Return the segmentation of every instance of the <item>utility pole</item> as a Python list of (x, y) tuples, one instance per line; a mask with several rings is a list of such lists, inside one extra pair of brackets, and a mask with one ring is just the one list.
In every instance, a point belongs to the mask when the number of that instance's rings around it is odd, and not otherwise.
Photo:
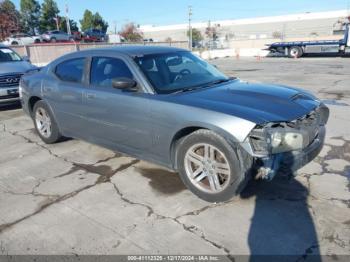
[(59, 26), (59, 18), (56, 14), (56, 17), (52, 18), (55, 20), (56, 24), (56, 29), (59, 30), (60, 29)]
[(117, 21), (115, 20), (113, 21), (114, 27), (114, 33), (116, 36), (117, 32)]
[(189, 26), (188, 24), (189, 30), (189, 50), (192, 51), (192, 27), (191, 23), (192, 15), (192, 6), (189, 6), (188, 9), (188, 18)]
[(68, 4), (66, 3), (65, 9), (66, 13), (66, 20), (67, 32), (70, 36), (71, 34), (70, 22), (69, 18), (68, 13), (69, 12), (68, 8)]

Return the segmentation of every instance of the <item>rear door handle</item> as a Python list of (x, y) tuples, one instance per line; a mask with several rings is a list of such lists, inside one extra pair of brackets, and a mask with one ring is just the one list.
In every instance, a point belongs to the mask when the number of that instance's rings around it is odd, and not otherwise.
[(86, 93), (85, 95), (87, 99), (92, 99), (96, 98), (96, 95), (93, 93)]

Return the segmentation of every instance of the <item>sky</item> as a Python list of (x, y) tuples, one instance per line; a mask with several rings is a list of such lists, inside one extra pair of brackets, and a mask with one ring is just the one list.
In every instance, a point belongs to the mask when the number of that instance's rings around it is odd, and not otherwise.
[[(193, 9), (193, 21), (198, 22), (232, 19), (247, 18), (279, 15), (308, 12), (329, 11), (345, 9), (350, 8), (350, 0), (169, 0), (69, 0), (56, 0), (59, 8), (63, 15), (66, 3), (69, 5), (69, 17), (78, 22), (82, 17), (85, 9), (100, 13), (110, 26), (107, 30), (113, 30), (116, 23), (118, 31), (125, 23), (132, 22), (142, 25), (165, 25), (187, 23), (188, 19), (188, 6), (191, 5)], [(12, 0), (18, 8), (21, 0)], [(39, 0), (40, 4), (44, 1)]]

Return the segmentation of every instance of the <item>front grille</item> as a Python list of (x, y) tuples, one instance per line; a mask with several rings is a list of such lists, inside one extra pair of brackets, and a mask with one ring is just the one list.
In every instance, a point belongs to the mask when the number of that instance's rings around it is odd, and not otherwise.
[(19, 85), (20, 77), (21, 79), (22, 74), (13, 74), (9, 75), (4, 75), (0, 76), (0, 88), (3, 88), (17, 86)]

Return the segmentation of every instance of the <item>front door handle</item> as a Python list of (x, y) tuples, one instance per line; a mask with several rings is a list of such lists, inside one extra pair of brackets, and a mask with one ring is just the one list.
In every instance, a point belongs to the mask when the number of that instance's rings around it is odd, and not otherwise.
[(92, 99), (96, 98), (96, 95), (93, 93), (86, 93), (86, 95), (85, 95), (87, 99)]

